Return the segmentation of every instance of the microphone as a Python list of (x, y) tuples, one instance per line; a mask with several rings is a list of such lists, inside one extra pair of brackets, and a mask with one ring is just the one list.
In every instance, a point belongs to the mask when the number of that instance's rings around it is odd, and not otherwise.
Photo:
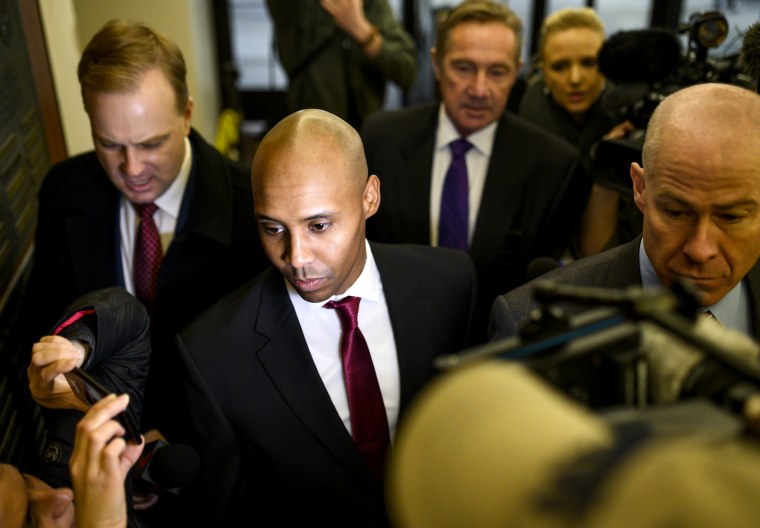
[(135, 481), (136, 485), (158, 495), (177, 495), (183, 486), (191, 482), (198, 473), (200, 466), (200, 458), (196, 450), (186, 444), (169, 444), (161, 440), (157, 440), (147, 444), (135, 466)]
[(526, 269), (526, 276), (528, 280), (532, 280), (542, 275), (559, 267), (559, 263), (553, 258), (542, 256), (534, 259), (529, 263)]
[[(755, 22), (745, 32), (742, 45), (739, 56), (739, 63), (744, 73), (751, 78), (754, 83), (757, 83), (760, 78), (760, 22)], [(757, 90), (760, 94), (760, 85), (758, 85)]]
[(599, 70), (609, 79), (615, 83), (642, 83), (652, 84), (666, 80), (681, 63), (682, 50), (680, 42), (672, 32), (662, 28), (652, 28), (643, 30), (620, 31), (609, 37), (600, 50), (598, 57)]

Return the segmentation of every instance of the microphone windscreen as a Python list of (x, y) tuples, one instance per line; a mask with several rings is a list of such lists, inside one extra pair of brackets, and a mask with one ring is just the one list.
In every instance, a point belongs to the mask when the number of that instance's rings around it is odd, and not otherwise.
[(644, 82), (650, 84), (663, 81), (668, 78), (679, 65), (681, 61), (681, 45), (678, 39), (671, 31), (661, 28), (649, 28), (651, 29), (620, 31), (614, 34), (607, 39), (600, 50), (598, 59), (599, 69), (607, 78), (614, 82), (620, 83), (627, 82)]
[(156, 450), (150, 463), (150, 475), (155, 484), (167, 489), (180, 487), (189, 483), (198, 473), (200, 466), (200, 457), (195, 449), (185, 444), (169, 444), (164, 447)]
[(760, 79), (760, 22), (755, 22), (745, 32), (742, 45), (740, 52), (740, 63), (744, 72), (754, 80)]

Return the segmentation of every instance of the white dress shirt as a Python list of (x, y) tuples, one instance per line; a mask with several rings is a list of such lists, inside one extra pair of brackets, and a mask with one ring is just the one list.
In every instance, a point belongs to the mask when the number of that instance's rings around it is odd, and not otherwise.
[(286, 280), (286, 285), (307, 344), (315, 365), (337, 411), (347, 429), (351, 434), (351, 424), (341, 360), (340, 341), (342, 330), (336, 310), (322, 308), (328, 300), (337, 300), (347, 296), (361, 297), (358, 319), (359, 327), (368, 345), (383, 398), (389, 425), (390, 438), (394, 439), (400, 400), (400, 384), (398, 363), (394, 337), (381, 279), (369, 245), (365, 240), (367, 257), (361, 274), (345, 293), (320, 303), (306, 302)]

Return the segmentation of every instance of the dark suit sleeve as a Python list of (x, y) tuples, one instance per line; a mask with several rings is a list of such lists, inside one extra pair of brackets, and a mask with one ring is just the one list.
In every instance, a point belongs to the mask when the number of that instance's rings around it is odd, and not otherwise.
[(182, 490), (178, 511), (192, 516), (185, 519), (190, 525), (225, 526), (241, 518), (242, 491), (246, 489), (246, 470), (236, 435), (210, 390), (193, 357), (193, 346), (182, 334), (178, 334), (176, 342), (182, 365), (179, 373), (185, 384), (185, 403), (192, 412), (187, 414), (189, 422), (185, 424), (180, 433), (180, 440), (194, 447), (200, 455), (201, 467), (197, 478)]
[[(488, 336), (490, 340), (495, 340), (505, 338), (518, 336), (520, 328), (526, 321), (529, 308), (527, 296), (518, 292), (514, 295), (507, 294), (498, 296), (494, 301), (491, 310), (488, 331)], [(523, 290), (526, 288), (520, 288), (517, 290)]]

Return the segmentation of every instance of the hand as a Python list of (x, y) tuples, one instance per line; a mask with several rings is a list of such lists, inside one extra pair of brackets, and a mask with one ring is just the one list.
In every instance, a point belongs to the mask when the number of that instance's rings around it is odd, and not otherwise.
[(77, 526), (124, 527), (127, 522), (127, 509), (124, 482), (128, 472), (138, 459), (145, 445), (144, 441), (140, 445), (126, 443), (122, 437), (125, 431), (119, 422), (113, 419), (116, 415), (127, 407), (129, 400), (128, 395), (124, 394), (120, 396), (110, 395), (93, 405), (77, 426), (73, 452), (69, 463), (75, 498)]
[(60, 336), (45, 336), (33, 345), (31, 361), (27, 370), (28, 374), (30, 391), (35, 401), (44, 407), (55, 409), (76, 409), (86, 413), (89, 407), (74, 394), (63, 374), (70, 371), (75, 367), (82, 365), (89, 348), (77, 341), (70, 341)]
[(635, 128), (632, 122), (627, 120), (612, 128), (602, 139), (604, 140), (619, 139), (626, 137), (628, 133), (632, 131)]
[(363, 0), (320, 0), (321, 5), (333, 18), (336, 24), (358, 42), (364, 42), (372, 33), (373, 29), (371, 24), (367, 20), (363, 10)]

